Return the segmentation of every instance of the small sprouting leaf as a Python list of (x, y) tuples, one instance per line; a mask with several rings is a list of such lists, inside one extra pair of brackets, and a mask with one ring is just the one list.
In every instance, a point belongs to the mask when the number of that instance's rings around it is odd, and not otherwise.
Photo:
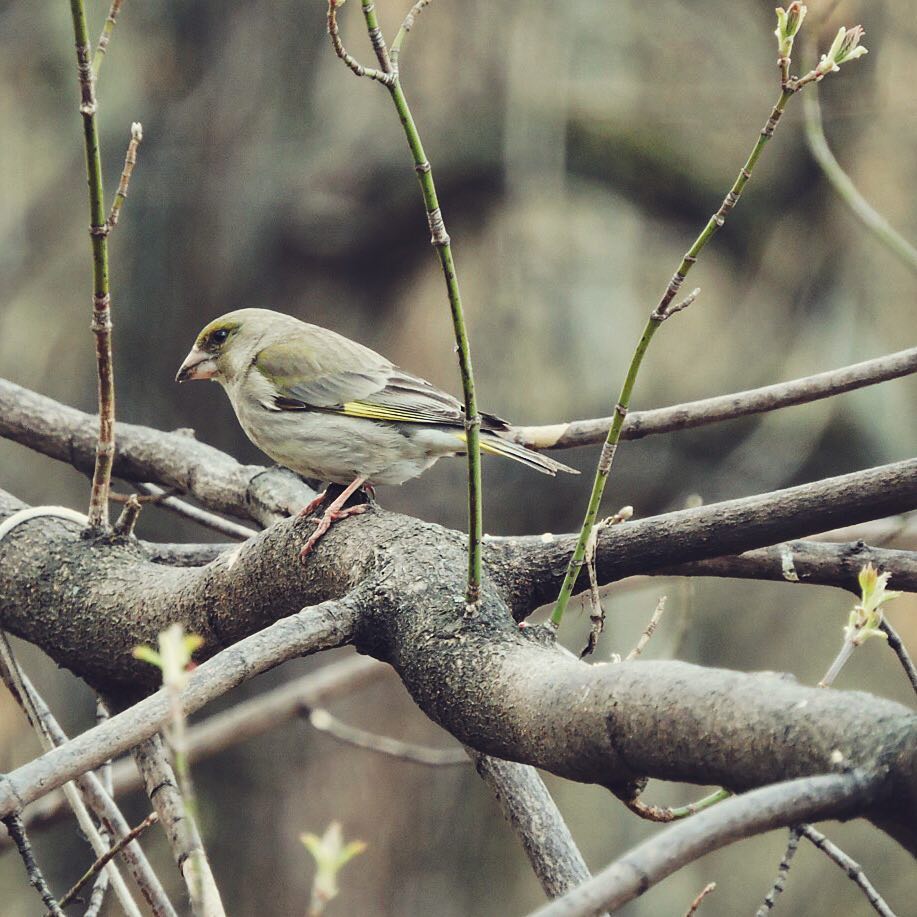
[(145, 645), (138, 646), (133, 649), (133, 657), (159, 667), (163, 674), (163, 684), (181, 689), (186, 682), (191, 664), (193, 653), (203, 645), (204, 641), (199, 635), (185, 634), (182, 625), (176, 623), (171, 625), (158, 635), (159, 651)]
[(337, 879), (339, 871), (352, 859), (364, 851), (367, 846), (365, 842), (357, 840), (344, 843), (342, 829), (339, 822), (333, 820), (321, 837), (311, 833), (303, 833), (299, 838), (316, 862), (316, 874), (313, 881), (311, 913), (316, 914), (321, 913), (325, 905), (337, 895), (339, 891)]
[(861, 25), (857, 25), (849, 29), (840, 28), (832, 44), (827, 53), (822, 55), (815, 71), (819, 80), (828, 73), (837, 71), (843, 62), (855, 60), (868, 53), (867, 49), (859, 44), (865, 32)]
[(160, 654), (151, 647), (146, 645), (139, 645), (133, 648), (132, 654), (134, 658), (148, 663), (162, 669), (163, 667), (163, 662)]

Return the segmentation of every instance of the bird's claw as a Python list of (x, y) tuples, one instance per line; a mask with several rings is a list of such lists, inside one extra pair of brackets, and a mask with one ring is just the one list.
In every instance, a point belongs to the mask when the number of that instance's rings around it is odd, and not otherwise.
[(306, 517), (310, 515), (323, 505), (327, 497), (327, 489), (322, 491), (299, 511), (298, 515), (301, 517)]
[(299, 554), (300, 561), (304, 562), (320, 539), (326, 533), (333, 523), (345, 518), (366, 512), (370, 507), (366, 504), (358, 504), (358, 505), (338, 510), (330, 508), (319, 519), (315, 520), (316, 529), (303, 546)]

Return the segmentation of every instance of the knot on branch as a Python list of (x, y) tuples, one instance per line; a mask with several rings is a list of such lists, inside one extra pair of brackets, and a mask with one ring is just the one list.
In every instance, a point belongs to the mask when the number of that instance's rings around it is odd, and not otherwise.
[[(612, 466), (615, 453), (617, 449), (617, 443), (609, 443), (606, 441), (603, 445), (598, 465), (598, 473), (603, 476), (607, 476)], [(620, 405), (616, 406), (617, 409)], [(624, 413), (626, 414), (626, 408)]]
[(431, 244), (434, 246), (446, 246), (450, 244), (450, 238), (446, 230), (441, 210), (437, 207), (436, 209), (427, 213), (429, 227), (431, 234)]
[(94, 334), (100, 334), (111, 333), (113, 326), (109, 310), (110, 298), (107, 293), (103, 296), (99, 297), (94, 297), (94, 306), (90, 328)]
[(473, 416), (464, 418), (464, 428), (469, 434), (473, 429), (481, 429), (482, 419), (480, 414), (476, 412)]

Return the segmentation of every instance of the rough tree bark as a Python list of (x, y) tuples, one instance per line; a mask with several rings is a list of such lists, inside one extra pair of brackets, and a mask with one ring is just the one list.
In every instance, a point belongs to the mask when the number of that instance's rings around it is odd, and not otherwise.
[[(866, 790), (836, 809), (837, 817), (866, 816), (913, 850), (917, 848), (917, 716), (900, 705), (860, 693), (816, 690), (771, 673), (749, 675), (668, 661), (586, 665), (547, 641), (538, 628), (520, 630), (507, 605), (534, 607), (543, 580), (561, 575), (570, 538), (551, 543), (503, 542), (491, 547), (480, 615), (463, 618), (464, 535), (377, 509), (333, 528), (304, 569), (296, 554), (308, 526), (297, 519), (284, 520), (203, 568), (177, 568), (150, 562), (139, 544), (128, 539), (86, 539), (76, 524), (53, 519), (32, 519), (13, 530), (0, 548), (0, 625), (36, 644), (122, 705), (155, 688), (156, 674), (131, 657), (130, 649), (176, 619), (206, 639), (206, 656), (303, 607), (346, 595), (356, 614), (352, 640), (359, 650), (392, 664), (421, 708), (465, 744), (487, 754), (540, 767), (571, 779), (600, 784), (623, 796), (632, 796), (645, 776), (747, 789), (793, 778), (850, 770), (860, 773)], [(599, 570), (606, 580), (666, 564), (761, 546), (776, 540), (917, 506), (917, 463), (910, 462), (771, 495), (678, 513), (608, 530)], [(196, 461), (170, 448), (175, 435), (146, 430), (144, 478), (195, 477), (185, 463)], [(0, 516), (17, 510), (18, 500), (2, 495)], [(239, 466), (226, 466), (226, 475), (236, 480)]]

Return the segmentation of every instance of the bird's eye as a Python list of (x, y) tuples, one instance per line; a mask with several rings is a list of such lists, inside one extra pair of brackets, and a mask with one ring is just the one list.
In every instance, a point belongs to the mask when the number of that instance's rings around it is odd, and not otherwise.
[(223, 344), (227, 339), (229, 335), (229, 330), (225, 329), (220, 329), (213, 332), (211, 336), (211, 341), (216, 344), (219, 345)]

